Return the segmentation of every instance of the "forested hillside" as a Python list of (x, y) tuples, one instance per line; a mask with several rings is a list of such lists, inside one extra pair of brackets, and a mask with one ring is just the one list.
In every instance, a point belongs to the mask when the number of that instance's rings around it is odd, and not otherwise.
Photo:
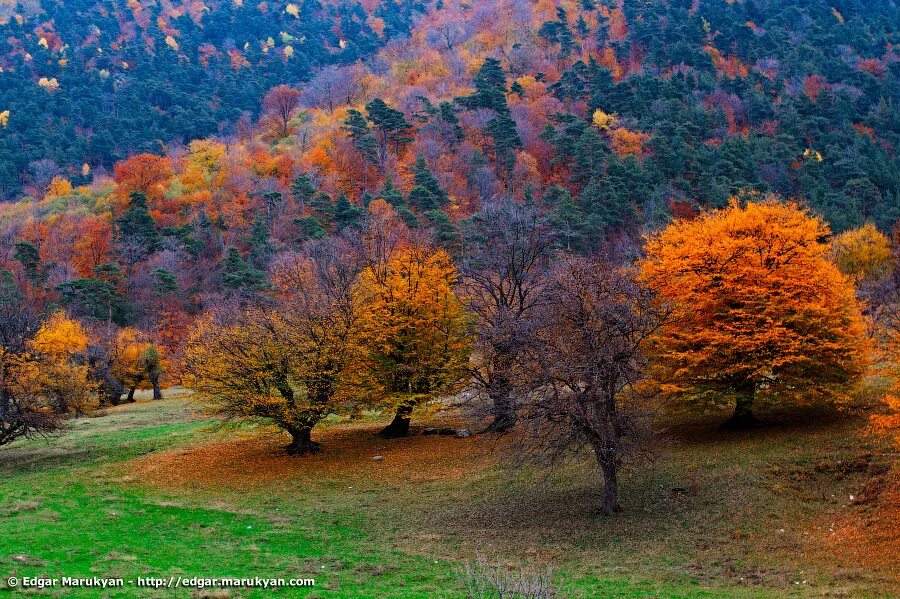
[(10, 111), (0, 141), (0, 192), (8, 198), (19, 194), (23, 183), (39, 187), (58, 172), (80, 183), (90, 180), (90, 171), (105, 168), (135, 152), (162, 152), (167, 144), (235, 131), (241, 120), (256, 117), (264, 90), (279, 83), (307, 81), (315, 67), (350, 63), (370, 55), (389, 38), (408, 32), (413, 6), (386, 1), (368, 11), (358, 2), (278, 2), (202, 1), (72, 0), (66, 1), (10, 0), (0, 3), (0, 112)]
[(505, 195), (538, 205), (552, 225), (552, 246), (573, 252), (634, 256), (642, 234), (740, 196), (771, 193), (803, 202), (839, 232), (870, 221), (887, 233), (900, 215), (897, 23), (900, 13), (893, 2), (672, 1), (632, 2), (502, 0), (498, 2), (209, 2), (74, 1), (3, 3), (0, 63), (0, 166), (7, 194), (24, 196), (0, 209), (0, 263), (10, 284), (42, 310), (62, 305), (81, 318), (139, 328), (173, 340), (209, 304), (209, 298), (262, 291), (271, 284), (266, 272), (275, 257), (308, 241), (366, 225), (368, 205), (378, 197), (393, 207), (406, 226), (458, 256), (473, 217), (489, 199)]

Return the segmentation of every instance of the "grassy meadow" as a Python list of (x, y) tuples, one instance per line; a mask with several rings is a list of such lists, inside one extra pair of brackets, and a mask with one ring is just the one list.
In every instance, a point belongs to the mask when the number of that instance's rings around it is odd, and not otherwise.
[[(174, 391), (164, 399), (119, 406), (76, 421), (57, 439), (18, 441), (0, 452), (0, 558), (5, 576), (247, 576), (315, 578), (314, 588), (277, 590), (276, 596), (327, 597), (465, 597), (465, 565), (481, 558), (510, 571), (551, 565), (563, 597), (900, 597), (895, 526), (896, 496), (890, 489), (889, 447), (864, 433), (865, 421), (846, 414), (773, 415), (773, 425), (743, 432), (719, 432), (715, 420), (672, 425), (655, 463), (632, 466), (622, 480), (624, 512), (612, 519), (598, 514), (599, 485), (589, 464), (574, 463), (548, 476), (535, 468), (509, 469), (513, 451), (507, 442), (478, 434), (467, 439), (420, 435), (389, 441), (374, 437), (384, 418), (328, 422), (313, 433), (325, 450), (314, 457), (287, 457), (281, 449), (288, 439), (271, 430), (249, 426), (225, 429), (204, 415), (185, 393)], [(59, 589), (31, 592), (37, 596), (94, 597), (264, 597), (274, 593), (262, 590), (154, 590), (127, 588), (110, 590)], [(462, 422), (460, 415), (448, 411), (431, 417), (430, 423)]]

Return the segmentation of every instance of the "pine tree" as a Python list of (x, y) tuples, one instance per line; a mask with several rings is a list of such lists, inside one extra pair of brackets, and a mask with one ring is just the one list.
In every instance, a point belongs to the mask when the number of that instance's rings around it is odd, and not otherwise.
[(326, 237), (327, 233), (318, 219), (312, 216), (308, 216), (294, 219), (294, 222), (298, 227), (300, 231), (297, 241), (301, 243), (311, 239), (321, 239)]
[(402, 192), (393, 185), (392, 177), (389, 175), (382, 190), (379, 192), (378, 197), (379, 197), (396, 208), (399, 208), (406, 205), (406, 201), (403, 196)]
[(445, 211), (440, 209), (426, 211), (425, 216), (429, 221), (432, 227), (435, 242), (449, 251), (452, 255), (456, 254), (459, 248), (460, 236), (459, 231), (454, 223), (450, 221), (449, 217)]
[(309, 176), (305, 174), (302, 174), (296, 178), (295, 178), (291, 185), (291, 192), (296, 202), (301, 203), (308, 202), (316, 192), (315, 188), (312, 184)]
[(264, 270), (268, 265), (270, 259), (275, 250), (270, 239), (269, 229), (264, 219), (258, 216), (254, 221), (248, 240), (250, 248), (249, 255), (250, 264), (257, 269)]
[(419, 156), (416, 161), (413, 170), (415, 185), (423, 187), (431, 193), (437, 206), (442, 206), (449, 202), (449, 198), (437, 179), (429, 169), (424, 157)]
[(377, 164), (379, 157), (377, 147), (377, 142), (367, 119), (361, 112), (355, 109), (349, 109), (347, 118), (344, 122), (342, 129), (346, 131), (354, 147), (365, 159), (374, 164)]
[(408, 198), (409, 204), (421, 211), (425, 211), (434, 209), (438, 207), (438, 199), (425, 187), (421, 185), (415, 185), (410, 191)]
[(393, 145), (394, 153), (399, 153), (400, 147), (412, 139), (409, 134), (412, 125), (407, 121), (403, 112), (389, 107), (381, 98), (376, 98), (365, 105), (369, 120), (371, 120), (378, 134), (378, 155), (383, 166), (386, 161), (389, 147)]
[(236, 291), (253, 291), (265, 289), (267, 284), (264, 272), (253, 267), (244, 260), (237, 248), (232, 246), (227, 249), (225, 258), (221, 262), (222, 281), (225, 288)]
[(46, 281), (47, 275), (42, 267), (39, 250), (30, 242), (24, 241), (15, 244), (15, 250), (13, 258), (20, 263), (29, 281), (33, 284), (39, 285)]
[(313, 209), (315, 217), (319, 220), (322, 225), (327, 228), (333, 221), (335, 212), (335, 208), (330, 197), (328, 194), (322, 193), (318, 193), (310, 203), (310, 205)]
[(172, 296), (177, 294), (179, 290), (175, 274), (165, 268), (156, 268), (151, 273), (153, 280), (153, 294), (157, 297), (163, 298)]
[(551, 191), (552, 199), (545, 197), (545, 202), (553, 205), (554, 209), (550, 218), (550, 222), (556, 233), (558, 247), (568, 252), (577, 251), (582, 247), (584, 240), (585, 217), (584, 213), (566, 189), (558, 187)]
[(364, 213), (362, 209), (351, 202), (344, 193), (341, 193), (335, 205), (334, 220), (336, 226), (338, 230), (359, 225)]
[(162, 239), (153, 217), (149, 214), (146, 195), (139, 192), (131, 192), (128, 207), (116, 221), (119, 244), (126, 244), (136, 247), (145, 255), (155, 252), (160, 248)]
[(476, 90), (474, 94), (457, 98), (456, 102), (466, 109), (484, 108), (494, 110), (496, 115), (487, 123), (487, 130), (494, 142), (494, 150), (498, 167), (502, 170), (509, 171), (514, 163), (513, 149), (523, 146), (511, 114), (505, 95), (507, 90), (506, 78), (501, 63), (496, 58), (487, 58), (480, 68), (473, 81)]

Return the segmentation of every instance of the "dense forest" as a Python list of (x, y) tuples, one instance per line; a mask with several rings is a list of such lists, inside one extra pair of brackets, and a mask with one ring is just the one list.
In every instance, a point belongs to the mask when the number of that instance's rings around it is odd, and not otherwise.
[[(109, 316), (120, 325), (158, 326), (160, 307), (176, 322), (202, 310), (205, 294), (262, 284), (271, 256), (312, 239), (362, 224), (369, 201), (379, 197), (392, 204), (409, 227), (424, 231), (453, 254), (466, 223), (485, 201), (503, 194), (540, 204), (554, 225), (553, 244), (574, 252), (627, 252), (642, 233), (748, 193), (773, 193), (805, 202), (838, 232), (871, 221), (887, 233), (900, 214), (896, 7), (890, 2), (577, 2), (293, 3), (127, 2), (65, 3), (39, 2), (5, 3), (0, 103), (4, 189), (21, 200), (2, 207), (0, 262), (35, 305), (73, 305), (85, 317)], [(228, 274), (237, 267), (251, 274), (236, 279)]]
[(9, 111), (0, 145), (5, 158), (0, 168), (0, 192), (8, 198), (17, 196), (25, 184), (59, 172), (79, 183), (90, 181), (90, 169), (108, 169), (116, 161), (138, 152), (162, 152), (167, 144), (233, 132), (243, 122), (257, 115), (262, 94), (275, 83), (308, 81), (314, 68), (330, 64), (349, 64), (370, 55), (390, 37), (409, 33), (413, 7), (389, 2), (367, 13), (358, 2), (322, 6), (319, 2), (257, 4), (237, 2), (131, 2), (78, 0), (66, 2), (13, 1), (0, 4), (0, 112)]

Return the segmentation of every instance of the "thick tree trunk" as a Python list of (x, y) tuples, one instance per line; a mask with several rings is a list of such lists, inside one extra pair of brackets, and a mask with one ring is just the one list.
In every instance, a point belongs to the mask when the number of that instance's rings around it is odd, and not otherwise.
[(618, 467), (614, 460), (610, 460), (604, 459), (601, 463), (601, 468), (603, 476), (604, 489), (603, 490), (602, 509), (605, 514), (610, 515), (620, 512), (622, 508), (618, 500), (618, 486), (617, 475)]
[(755, 387), (752, 383), (749, 388), (737, 396), (735, 404), (735, 408), (732, 416), (722, 424), (722, 428), (727, 429), (738, 429), (750, 427), (758, 424), (758, 421), (753, 414), (752, 409), (755, 393)]
[(149, 378), (152, 385), (153, 393), (153, 400), (162, 400), (162, 395), (161, 390), (159, 382), (159, 374), (150, 374)]
[(499, 433), (509, 431), (516, 423), (517, 417), (510, 394), (505, 393), (497, 394), (491, 398), (493, 402), (492, 411), (493, 419), (486, 429), (486, 432), (494, 432)]
[(135, 387), (130, 387), (128, 393), (126, 400), (128, 402), (133, 402), (135, 401), (134, 397), (136, 389)]
[(397, 409), (394, 419), (389, 425), (380, 431), (379, 436), (386, 438), (395, 438), (408, 436), (410, 429), (410, 417), (413, 405), (406, 403), (402, 403)]
[(291, 435), (292, 439), (291, 443), (286, 447), (288, 455), (301, 455), (299, 456), (314, 454), (321, 450), (321, 444), (311, 441), (311, 427), (301, 427), (299, 428), (289, 427), (285, 430)]
[(618, 496), (618, 482), (619, 458), (614, 448), (608, 447), (599, 439), (595, 439), (590, 442), (602, 474), (603, 482), (603, 495), (601, 508), (604, 513), (608, 515), (612, 515), (618, 512), (622, 511)]

